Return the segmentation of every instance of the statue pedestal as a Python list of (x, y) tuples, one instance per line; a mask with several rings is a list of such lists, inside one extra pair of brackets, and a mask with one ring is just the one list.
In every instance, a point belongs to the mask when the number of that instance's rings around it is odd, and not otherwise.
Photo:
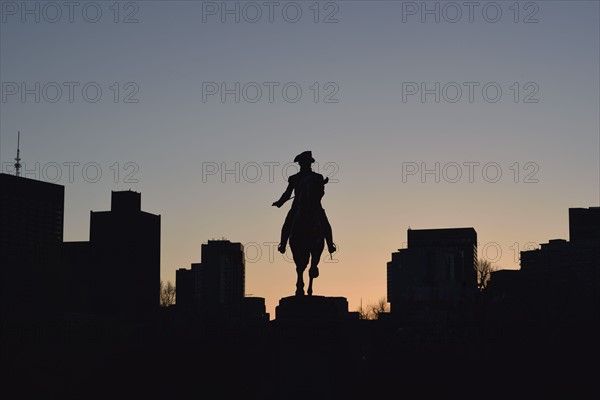
[(270, 377), (273, 398), (282, 399), (299, 399), (332, 398), (349, 399), (354, 395), (353, 386), (347, 378), (356, 372), (356, 356), (353, 351), (361, 348), (355, 344), (361, 340), (356, 337), (357, 327), (353, 325), (359, 321), (357, 313), (348, 312), (348, 300), (344, 297), (304, 296), (292, 296), (281, 298), (275, 310), (275, 318), (271, 323), (271, 339), (269, 348), (272, 353), (272, 373)]
[(337, 321), (355, 319), (357, 313), (349, 313), (347, 299), (343, 297), (308, 296), (291, 296), (282, 298), (276, 308), (275, 312), (277, 321)]

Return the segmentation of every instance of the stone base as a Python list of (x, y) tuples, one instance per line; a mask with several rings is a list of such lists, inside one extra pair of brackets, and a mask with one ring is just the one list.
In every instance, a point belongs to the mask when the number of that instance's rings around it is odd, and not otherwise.
[(347, 299), (343, 297), (308, 296), (291, 296), (280, 299), (279, 305), (276, 308), (275, 312), (276, 316), (275, 319), (279, 321), (295, 321), (302, 320), (311, 321), (342, 320), (353, 319), (355, 313), (349, 313)]

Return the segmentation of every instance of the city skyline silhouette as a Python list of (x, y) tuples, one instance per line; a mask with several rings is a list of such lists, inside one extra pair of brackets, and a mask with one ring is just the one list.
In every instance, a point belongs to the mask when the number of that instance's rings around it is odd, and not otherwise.
[[(548, 383), (569, 382), (582, 389), (595, 379), (583, 365), (597, 358), (598, 275), (597, 218), (600, 195), (600, 1), (519, 0), (506, 2), (380, 1), (116, 1), (54, 2), (1, 0), (0, 5), (0, 257), (2, 312), (0, 360), (7, 371), (6, 397), (110, 398), (115, 397), (208, 397), (207, 388), (220, 389), (223, 398), (377, 398), (406, 396), (401, 386), (418, 387), (420, 398), (444, 385), (476, 392), (464, 382), (478, 381), (482, 394), (527, 383), (530, 396), (543, 397)], [(321, 211), (297, 219), (298, 206), (315, 188)], [(299, 247), (319, 237), (312, 260)], [(301, 228), (323, 227), (297, 242)], [(308, 174), (316, 185), (296, 185)], [(298, 282), (297, 265), (306, 266)]]
[[(528, 377), (518, 383), (528, 390), (552, 378), (580, 384), (588, 382), (593, 372), (582, 362), (579, 369), (566, 366), (578, 359), (599, 356), (596, 340), (599, 302), (600, 207), (569, 208), (569, 240), (550, 240), (538, 249), (522, 252), (522, 269), (492, 271), (486, 286), (478, 287), (477, 232), (472, 228), (408, 230), (408, 247), (392, 254), (392, 261), (387, 264), (387, 309), (373, 309), (370, 316), (360, 310), (350, 310), (346, 297), (301, 291), (280, 299), (273, 319), (268, 314), (263, 296), (247, 296), (244, 289), (247, 272), (243, 245), (223, 238), (203, 243), (201, 262), (178, 270), (175, 288), (181, 287), (181, 299), (176, 294), (174, 304), (161, 304), (160, 249), (160, 215), (149, 214), (141, 209), (141, 194), (133, 191), (112, 191), (110, 211), (90, 212), (90, 242), (62, 242), (64, 205), (63, 186), (0, 173), (2, 229), (1, 261), (2, 343), (11, 381), (7, 393), (51, 393), (62, 397), (80, 396), (99, 380), (110, 382), (90, 398), (107, 396), (113, 383), (124, 389), (124, 393), (157, 394), (141, 381), (152, 374), (151, 369), (168, 360), (168, 352), (160, 351), (157, 360), (149, 356), (166, 340), (185, 361), (185, 349), (215, 364), (222, 362), (236, 368), (235, 376), (243, 381), (243, 388), (223, 391), (226, 396), (242, 395), (252, 398), (294, 399), (309, 396), (355, 398), (393, 390), (395, 373), (413, 383), (432, 380), (449, 385), (465, 375), (478, 380), (509, 367)], [(30, 363), (49, 366), (48, 351), (57, 346), (63, 350), (49, 381), (25, 388)], [(349, 385), (348, 380), (376, 375), (384, 378), (377, 387)], [(200, 393), (190, 378), (176, 384), (178, 397)], [(259, 367), (247, 376), (241, 368), (249, 355)], [(218, 375), (209, 373), (205, 385), (222, 384)], [(307, 382), (294, 383), (304, 370), (314, 374)], [(81, 350), (93, 355), (90, 359), (76, 361)], [(192, 372), (178, 367), (172, 370), (173, 376)], [(452, 369), (457, 357), (462, 357), (461, 370)], [(161, 391), (168, 391), (169, 383), (159, 385)], [(115, 274), (121, 278), (116, 283), (110, 279)]]

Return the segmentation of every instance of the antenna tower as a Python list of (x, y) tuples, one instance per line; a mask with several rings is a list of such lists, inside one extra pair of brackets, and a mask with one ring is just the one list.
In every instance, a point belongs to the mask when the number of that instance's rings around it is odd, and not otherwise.
[(22, 164), (21, 166), (20, 160), (21, 162), (20, 153), (20, 131), (18, 131), (18, 135), (17, 154), (15, 161), (16, 161), (14, 165), (15, 169), (15, 172), (16, 176), (20, 176), (20, 171)]

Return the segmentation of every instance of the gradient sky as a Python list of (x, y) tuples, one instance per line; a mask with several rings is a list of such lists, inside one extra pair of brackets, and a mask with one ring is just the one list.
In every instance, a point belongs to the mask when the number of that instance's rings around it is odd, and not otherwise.
[[(519, 269), (518, 250), (556, 238), (568, 239), (568, 208), (600, 205), (599, 2), (585, 1), (487, 2), (475, 2), (472, 17), (463, 2), (354, 1), (316, 2), (311, 0), (273, 4), (272, 22), (266, 2), (209, 2), (191, 1), (79, 2), (72, 15), (62, 0), (47, 6), (42, 2), (0, 2), (0, 79), (2, 86), (0, 109), (0, 159), (4, 172), (10, 172), (16, 149), (17, 131), (21, 130), (21, 154), (28, 176), (65, 185), (65, 241), (89, 240), (89, 212), (110, 209), (110, 190), (131, 189), (142, 193), (142, 209), (162, 216), (161, 278), (175, 282), (175, 270), (200, 261), (200, 245), (210, 239), (226, 238), (246, 245), (246, 293), (265, 298), (272, 317), (279, 299), (295, 292), (295, 267), (274, 249), (290, 202), (280, 209), (270, 206), (286, 188), (285, 171), (295, 172), (292, 160), (300, 152), (311, 149), (318, 163), (314, 169), (331, 178), (323, 200), (339, 250), (331, 261), (322, 263), (314, 294), (348, 297), (350, 310), (386, 296), (386, 265), (394, 251), (405, 246), (407, 228), (475, 227), (481, 255), (503, 269)], [(239, 98), (206, 94), (213, 82), (231, 89), (240, 82)], [(413, 87), (433, 89), (439, 81), (439, 97), (407, 93)], [(439, 183), (434, 173), (419, 175), (422, 167), (433, 170), (439, 162)], [(239, 23), (232, 14), (219, 15), (223, 8), (240, 10)], [(240, 172), (221, 175), (222, 166), (234, 171), (238, 162)], [(297, 86), (303, 91), (298, 101), (292, 102)], [(439, 9), (439, 18), (421, 11)], [(262, 96), (254, 102), (257, 86), (262, 87)], [(415, 165), (420, 169), (413, 175), (405, 174)], [(97, 86), (103, 94), (93, 103)], [(275, 89), (270, 103), (268, 85)], [(493, 103), (497, 87), (503, 92)], [(474, 165), (474, 173), (469, 180), (469, 165)], [(469, 102), (469, 85), (475, 89)], [(69, 181), (69, 164), (75, 173)]]

